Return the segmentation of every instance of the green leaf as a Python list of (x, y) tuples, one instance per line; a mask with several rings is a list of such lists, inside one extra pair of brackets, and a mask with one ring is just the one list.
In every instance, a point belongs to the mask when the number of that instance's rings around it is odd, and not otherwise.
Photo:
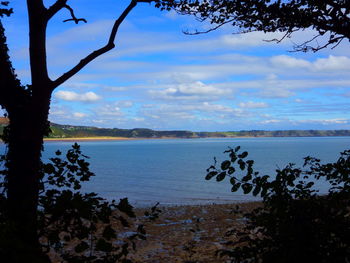
[(228, 171), (228, 175), (229, 173), (230, 175), (234, 173), (235, 172), (235, 168), (234, 167), (230, 167)]
[(248, 156), (248, 152), (244, 151), (246, 152), (242, 152), (244, 153), (238, 155), (239, 158), (243, 158), (242, 159), (247, 157)]
[(227, 160), (226, 160), (222, 162), (221, 165), (221, 169), (223, 170), (227, 170), (230, 166), (231, 162)]
[(247, 194), (251, 192), (253, 187), (251, 184), (246, 183), (242, 185), (242, 187), (244, 194)]
[(55, 170), (54, 166), (50, 163), (46, 164), (44, 166), (44, 172), (47, 174), (51, 174), (55, 172)]
[(205, 179), (208, 180), (209, 180), (218, 174), (219, 173), (215, 171), (211, 171), (213, 172), (209, 172), (206, 176)]
[(248, 174), (242, 178), (242, 181), (245, 182), (250, 181), (252, 178), (251, 174)]
[(216, 177), (216, 181), (219, 182), (223, 180), (224, 180), (225, 176), (226, 176), (226, 172), (222, 172)]
[(238, 162), (239, 166), (242, 171), (244, 170), (246, 165), (244, 161), (241, 159), (239, 159)]
[(254, 190), (253, 191), (253, 196), (257, 196), (260, 192), (261, 191), (261, 187), (260, 186), (256, 186)]
[(235, 192), (240, 188), (241, 184), (242, 183), (237, 183), (234, 185), (233, 186), (231, 189), (231, 192)]
[(239, 146), (237, 146), (234, 151), (237, 152), (239, 151), (241, 147)]

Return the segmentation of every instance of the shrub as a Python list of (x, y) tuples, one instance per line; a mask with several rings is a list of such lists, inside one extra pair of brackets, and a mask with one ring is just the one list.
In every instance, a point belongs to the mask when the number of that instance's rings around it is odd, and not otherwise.
[[(214, 178), (219, 182), (229, 177), (233, 193), (242, 190), (244, 194), (251, 194), (262, 197), (262, 206), (245, 215), (247, 222), (243, 229), (237, 229), (229, 233), (234, 238), (228, 243), (226, 248), (216, 252), (222, 256), (228, 256), (232, 262), (318, 262), (350, 262), (350, 150), (342, 152), (338, 160), (334, 163), (321, 164), (319, 159), (308, 157), (304, 158), (304, 164), (302, 168), (296, 168), (294, 164), (288, 164), (284, 169), (276, 169), (276, 176), (261, 175), (253, 169), (254, 160), (246, 160), (248, 152), (240, 152), (240, 146), (225, 151), (230, 159), (223, 161), (219, 166), (215, 158), (214, 164), (207, 169), (207, 180)], [(314, 185), (317, 180), (322, 180), (330, 185), (327, 194), (321, 196)], [(240, 212), (238, 206), (236, 212)]]
[[(51, 158), (48, 163), (43, 163), (40, 174), (40, 188), (38, 212), (38, 234), (42, 249), (46, 253), (52, 258), (69, 263), (88, 262), (97, 263), (132, 262), (129, 258), (130, 249), (136, 250), (136, 240), (145, 238), (144, 224), (135, 224), (132, 220), (136, 216), (126, 197), (118, 202), (114, 201), (108, 202), (94, 193), (83, 193), (79, 191), (83, 182), (87, 181), (94, 175), (89, 169), (89, 164), (86, 160), (87, 156), (83, 155), (79, 145), (75, 143), (69, 151), (64, 155), (59, 151), (55, 152), (55, 157)], [(1, 155), (0, 164), (3, 168), (0, 172), (3, 179), (0, 185), (2, 192), (0, 196), (0, 232), (1, 236), (0, 245), (3, 254), (11, 250), (12, 242), (17, 242), (8, 236), (10, 224), (6, 219), (6, 157)], [(156, 219), (160, 211), (156, 206), (145, 213), (145, 222)], [(118, 238), (117, 228), (127, 230), (130, 235)]]

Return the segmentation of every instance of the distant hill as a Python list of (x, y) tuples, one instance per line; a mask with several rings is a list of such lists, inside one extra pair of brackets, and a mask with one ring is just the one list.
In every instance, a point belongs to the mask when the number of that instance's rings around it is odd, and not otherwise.
[(55, 138), (83, 137), (89, 137), (102, 136), (115, 137), (138, 138), (160, 138), (164, 137), (187, 138), (192, 138), (197, 137), (195, 132), (187, 131), (157, 131), (149, 129), (143, 128), (126, 129), (110, 128), (101, 128), (86, 126), (82, 126), (62, 125), (51, 123), (51, 132), (50, 137)]
[(7, 118), (3, 117), (0, 117), (0, 136), (3, 132), (3, 128), (7, 125), (8, 125), (8, 121), (9, 122)]
[[(249, 130), (221, 132), (195, 132), (183, 130), (165, 131), (157, 131), (145, 128), (124, 129), (112, 128), (99, 128), (91, 126), (84, 126), (64, 125), (51, 123), (51, 130), (52, 132), (49, 136), (49, 138), (65, 138), (88, 137), (113, 137), (136, 138), (211, 138), (221, 138), (250, 137), (315, 137), (338, 136), (350, 136), (350, 130), (278, 130), (274, 131), (256, 130)], [(8, 120), (5, 118), (0, 118), (0, 134), (2, 134), (3, 128), (8, 124)]]
[(4, 117), (0, 117), (0, 125), (3, 125), (1, 126), (6, 125), (7, 125), (9, 121), (8, 118)]
[(350, 130), (288, 130), (266, 131), (262, 130), (240, 131), (216, 132), (195, 132), (183, 130), (167, 131), (157, 131), (150, 129), (143, 128), (127, 129), (121, 129), (115, 128), (111, 129), (107, 128), (100, 128), (88, 126), (83, 126), (61, 125), (52, 123), (51, 128), (52, 132), (49, 137), (56, 138), (83, 137), (108, 136), (115, 137), (138, 138), (196, 138), (219, 137), (314, 137), (337, 136), (350, 136)]

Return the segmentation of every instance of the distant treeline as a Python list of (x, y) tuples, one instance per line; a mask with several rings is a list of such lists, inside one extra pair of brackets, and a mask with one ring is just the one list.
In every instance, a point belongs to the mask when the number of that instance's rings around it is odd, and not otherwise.
[[(86, 126), (81, 126), (63, 125), (51, 123), (51, 130), (52, 132), (49, 136), (49, 138), (63, 138), (86, 137), (114, 137), (137, 138), (190, 138), (227, 137), (315, 137), (338, 136), (350, 136), (350, 130), (283, 130), (271, 131), (259, 130), (218, 132), (195, 132), (183, 130), (167, 131), (159, 131), (143, 128), (128, 129), (108, 128), (101, 128)], [(3, 127), (7, 124), (3, 122), (0, 122), (0, 135), (3, 131)]]
[(313, 137), (336, 136), (350, 136), (350, 130), (289, 130), (267, 131), (262, 130), (240, 131), (216, 132), (195, 132), (183, 130), (167, 131), (158, 131), (150, 129), (141, 128), (129, 129), (121, 129), (115, 128), (111, 129), (107, 128), (101, 128), (82, 126), (61, 125), (52, 123), (51, 128), (52, 132), (49, 137), (56, 138), (83, 137), (105, 136), (112, 137), (141, 138), (196, 138), (219, 137)]

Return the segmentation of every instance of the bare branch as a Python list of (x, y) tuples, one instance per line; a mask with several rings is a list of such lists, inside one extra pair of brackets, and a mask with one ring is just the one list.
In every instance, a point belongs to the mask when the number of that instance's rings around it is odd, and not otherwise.
[(47, 11), (48, 13), (48, 19), (52, 18), (53, 16), (63, 8), (64, 8), (67, 2), (67, 0), (57, 0), (53, 5), (49, 7)]
[[(331, 49), (333, 49), (337, 47), (346, 37), (344, 36), (340, 36), (329, 39), (326, 43), (322, 45), (318, 44), (317, 39), (318, 38), (322, 35), (318, 34), (311, 39), (301, 44), (294, 44), (294, 50), (290, 52), (306, 52), (310, 51), (315, 52), (319, 51), (328, 47), (331, 46)], [(315, 41), (317, 42), (317, 46), (313, 46), (309, 45), (307, 45), (313, 41)]]
[(53, 88), (51, 89), (54, 89), (66, 81), (77, 73), (88, 64), (95, 59), (101, 55), (113, 49), (115, 46), (114, 42), (120, 25), (131, 11), (137, 4), (139, 2), (147, 2), (149, 3), (153, 1), (141, 0), (132, 0), (119, 17), (115, 22), (111, 31), (107, 44), (99, 49), (96, 50), (91, 53), (81, 60), (78, 64), (58, 78), (54, 81), (53, 82)]
[(63, 22), (74, 21), (76, 25), (77, 23), (78, 25), (79, 21), (82, 21), (86, 23), (87, 23), (87, 20), (83, 18), (77, 18), (74, 13), (74, 11), (70, 6), (66, 4), (65, 6), (64, 4), (64, 8), (68, 9), (70, 13), (72, 18), (64, 20)]
[(204, 31), (199, 31), (197, 30), (193, 32), (185, 31), (183, 31), (184, 34), (189, 35), (195, 35), (204, 34), (214, 31), (219, 28), (229, 23), (234, 22), (234, 19), (230, 19), (232, 20), (228, 20), (220, 24), (219, 24), (216, 26)]
[(280, 43), (286, 38), (290, 38), (293, 32), (295, 32), (298, 30), (290, 30), (286, 32), (285, 32), (283, 36), (280, 38), (276, 38), (267, 40), (263, 40), (263, 41), (268, 42), (273, 42)]

